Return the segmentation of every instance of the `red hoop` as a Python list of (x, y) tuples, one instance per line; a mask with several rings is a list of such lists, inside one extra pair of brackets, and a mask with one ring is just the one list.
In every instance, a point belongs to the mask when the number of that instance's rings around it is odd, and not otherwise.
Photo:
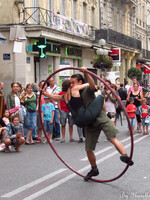
[[(121, 101), (118, 97), (116, 93), (114, 91), (105, 81), (95, 74), (94, 73), (87, 70), (86, 71), (86, 72), (100, 80), (110, 91), (114, 94), (117, 100), (121, 106), (126, 116), (130, 132), (131, 139), (131, 143), (130, 158), (128, 163), (122, 172), (117, 176), (111, 179), (106, 180), (102, 180), (96, 179), (91, 178), (92, 181), (102, 183), (107, 182), (111, 182), (120, 178), (127, 170), (129, 166), (130, 161), (132, 160), (134, 144), (133, 143), (133, 134), (131, 124), (129, 120), (128, 114), (127, 113)], [(39, 101), (39, 112), (40, 120), (44, 134), (50, 146), (55, 154), (61, 161), (65, 166), (78, 175), (82, 177), (84, 177), (85, 176), (81, 174), (76, 171), (67, 164), (59, 155), (56, 151), (52, 144), (51, 144), (44, 128), (44, 126), (42, 122), (41, 111), (41, 94), (40, 92)], [(60, 71), (72, 69), (73, 70), (79, 70), (80, 72), (80, 68), (72, 67), (67, 67), (57, 70), (50, 75), (45, 81), (42, 88), (44, 88), (44, 87), (50, 78)]]

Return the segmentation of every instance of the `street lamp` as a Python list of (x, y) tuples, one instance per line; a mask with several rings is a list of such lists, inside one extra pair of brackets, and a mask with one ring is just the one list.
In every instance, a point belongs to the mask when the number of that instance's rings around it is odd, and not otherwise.
[(105, 69), (111, 68), (113, 66), (112, 59), (112, 58), (108, 56), (108, 52), (111, 52), (110, 49), (104, 48), (105, 44), (106, 46), (106, 41), (104, 39), (100, 39), (98, 43), (99, 43), (100, 47), (93, 47), (96, 49), (96, 53), (97, 55), (93, 60), (93, 67), (101, 69), (104, 71), (105, 71)]
[(104, 46), (106, 45), (106, 41), (104, 39), (100, 39), (99, 42), (98, 42), (101, 47), (102, 48), (98, 48), (96, 51), (96, 53), (97, 55), (106, 56), (108, 55), (109, 50), (105, 49)]

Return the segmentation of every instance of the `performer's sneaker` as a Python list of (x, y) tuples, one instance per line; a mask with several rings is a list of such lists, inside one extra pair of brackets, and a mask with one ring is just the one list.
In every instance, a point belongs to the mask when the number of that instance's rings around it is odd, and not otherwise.
[[(124, 154), (120, 156), (120, 160), (125, 163), (128, 163), (130, 158), (129, 157), (127, 154)], [(129, 165), (131, 166), (135, 163), (131, 160)]]
[(90, 180), (92, 176), (96, 176), (99, 175), (99, 172), (97, 168), (92, 168), (90, 172), (84, 177), (84, 181), (86, 181)]

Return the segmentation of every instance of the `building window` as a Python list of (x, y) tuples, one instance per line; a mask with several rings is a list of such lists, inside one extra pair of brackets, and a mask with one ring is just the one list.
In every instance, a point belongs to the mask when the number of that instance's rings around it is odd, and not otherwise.
[(73, 0), (73, 19), (76, 19), (76, 0)]
[(83, 23), (86, 23), (86, 13), (87, 5), (84, 1), (83, 6)]
[(65, 16), (65, 0), (61, 0), (61, 14)]
[(94, 26), (94, 17), (95, 11), (94, 7), (92, 7), (91, 14), (91, 25)]

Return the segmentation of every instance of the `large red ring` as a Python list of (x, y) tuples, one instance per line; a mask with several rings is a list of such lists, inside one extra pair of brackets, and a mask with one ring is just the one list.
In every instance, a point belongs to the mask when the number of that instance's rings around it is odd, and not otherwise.
[[(124, 106), (123, 105), (121, 101), (118, 97), (114, 90), (106, 83), (105, 82), (105, 81), (95, 74), (93, 72), (86, 70), (86, 72), (100, 80), (106, 87), (108, 87), (115, 96), (117, 100), (121, 106), (126, 116), (130, 132), (131, 139), (131, 143), (130, 158), (128, 163), (122, 172), (117, 176), (111, 179), (106, 180), (102, 180), (91, 178), (92, 181), (102, 183), (107, 182), (111, 182), (118, 179), (126, 172), (129, 167), (129, 164), (132, 159), (133, 153), (134, 144), (133, 141), (133, 134), (131, 124), (127, 113)], [(56, 155), (61, 161), (65, 166), (78, 175), (82, 177), (84, 177), (85, 176), (76, 171), (67, 164), (59, 155), (56, 151), (52, 144), (51, 144), (44, 128), (44, 126), (42, 122), (41, 111), (41, 93), (40, 91), (39, 102), (39, 112), (40, 120), (44, 134), (49, 144), (53, 151)], [(45, 86), (49, 79), (57, 73), (64, 70), (79, 70), (80, 72), (80, 68), (72, 67), (67, 67), (57, 70), (50, 75), (45, 81), (42, 88)]]

